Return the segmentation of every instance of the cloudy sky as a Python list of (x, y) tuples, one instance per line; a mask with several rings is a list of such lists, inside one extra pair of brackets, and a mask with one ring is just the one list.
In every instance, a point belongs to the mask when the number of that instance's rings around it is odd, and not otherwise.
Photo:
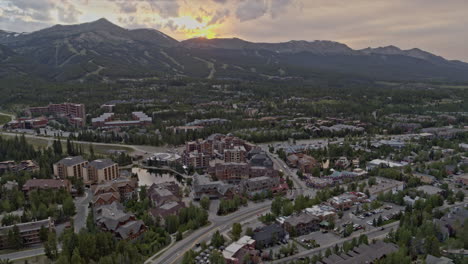
[(29, 32), (56, 24), (72, 24), (92, 21), (104, 17), (114, 23), (127, 28), (151, 27), (162, 31), (179, 40), (198, 36), (213, 37), (237, 37), (252, 41), (263, 42), (276, 42), (292, 40), (332, 40), (344, 43), (355, 49), (392, 45), (405, 49), (417, 47), (451, 59), (468, 60), (468, 0), (0, 0), (0, 29), (18, 32)]

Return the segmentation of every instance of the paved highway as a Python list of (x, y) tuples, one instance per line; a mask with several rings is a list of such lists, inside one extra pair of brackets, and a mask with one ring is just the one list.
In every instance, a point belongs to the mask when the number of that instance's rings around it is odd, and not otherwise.
[(181, 259), (184, 253), (195, 247), (196, 244), (201, 242), (210, 240), (212, 235), (218, 230), (222, 233), (227, 231), (232, 227), (232, 223), (246, 221), (252, 218), (256, 218), (260, 214), (262, 214), (270, 210), (271, 201), (267, 201), (265, 202), (251, 205), (248, 207), (244, 207), (237, 211), (226, 216), (216, 216), (210, 217), (211, 224), (208, 226), (195, 231), (189, 235), (189, 236), (175, 244), (158, 257), (157, 254), (147, 260), (145, 264), (155, 263), (156, 264), (171, 264), (178, 263)]

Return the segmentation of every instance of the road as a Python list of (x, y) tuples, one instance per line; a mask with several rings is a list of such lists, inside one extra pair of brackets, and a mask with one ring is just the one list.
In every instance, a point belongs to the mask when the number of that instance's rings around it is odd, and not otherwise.
[[(229, 230), (233, 223), (245, 221), (255, 217), (259, 214), (266, 212), (270, 210), (271, 201), (261, 203), (252, 205), (247, 208), (243, 208), (238, 211), (227, 216), (217, 216), (215, 215), (210, 217), (211, 225), (196, 231), (184, 239), (178, 242), (156, 259), (157, 254), (146, 261), (145, 263), (172, 264), (177, 263), (184, 253), (189, 250), (202, 241), (210, 239), (212, 235), (218, 230), (223, 233)], [(291, 178), (295, 186), (292, 196), (302, 195), (307, 190), (310, 194), (314, 195), (313, 190), (307, 187), (304, 182), (297, 178), (296, 173), (291, 170), (283, 161), (274, 155), (270, 154), (267, 149), (268, 154), (273, 161), (276, 168), (282, 170), (285, 174)]]
[(156, 264), (171, 264), (176, 263), (180, 260), (184, 253), (193, 248), (198, 243), (209, 240), (214, 233), (218, 230), (222, 233), (226, 232), (232, 227), (232, 223), (246, 221), (252, 218), (256, 218), (258, 214), (262, 214), (270, 210), (271, 201), (267, 201), (242, 208), (236, 212), (230, 214), (226, 216), (214, 216), (210, 218), (211, 224), (208, 226), (195, 231), (184, 239), (175, 244), (158, 257), (157, 254), (147, 260), (145, 264), (155, 263)]
[[(399, 221), (383, 226), (385, 230), (380, 230), (380, 228), (374, 228), (368, 231), (364, 232), (355, 232), (349, 237), (335, 241), (331, 243), (324, 245), (320, 247), (300, 252), (296, 255), (284, 258), (279, 260), (273, 261), (270, 263), (286, 263), (300, 258), (314, 255), (321, 251), (324, 252), (327, 248), (334, 247), (336, 243), (340, 245), (343, 243), (351, 240), (355, 237), (359, 237), (362, 233), (368, 236), (369, 241), (373, 239), (377, 239), (384, 238), (388, 233), (391, 229), (396, 230), (399, 225)], [(441, 210), (458, 206), (465, 204), (468, 200), (468, 199), (463, 200), (465, 201), (455, 203), (450, 205), (449, 203), (437, 208)]]
[(74, 218), (74, 229), (75, 233), (77, 233), (83, 228), (86, 226), (86, 222), (89, 211), (88, 205), (92, 198), (92, 193), (90, 189), (86, 189), (84, 197), (80, 197), (74, 200), (76, 211), (77, 212)]

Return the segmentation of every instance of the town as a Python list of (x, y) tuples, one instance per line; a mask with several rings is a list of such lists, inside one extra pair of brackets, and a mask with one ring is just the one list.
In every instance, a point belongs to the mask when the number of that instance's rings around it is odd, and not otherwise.
[[(274, 116), (262, 102), (234, 103), (230, 106), (217, 101), (197, 105), (204, 112), (193, 113), (191, 120), (180, 120), (180, 114), (153, 111), (154, 101), (121, 101), (113, 100), (97, 106), (69, 102), (21, 109), (13, 119), (4, 124), (0, 136), (1, 215), (0, 242), (0, 259), (10, 259), (18, 263), (24, 259), (36, 263), (113, 263), (112, 259), (120, 259), (125, 263), (241, 264), (262, 263), (390, 263), (394, 258), (407, 263), (416, 259), (430, 263), (461, 263), (466, 258), (468, 209), (466, 196), (468, 189), (468, 130), (465, 116), (440, 114), (424, 115), (389, 114), (378, 119), (363, 121), (354, 117), (313, 117)], [(281, 103), (292, 107), (305, 100), (292, 96)], [(210, 115), (220, 109), (224, 111), (220, 118)]]

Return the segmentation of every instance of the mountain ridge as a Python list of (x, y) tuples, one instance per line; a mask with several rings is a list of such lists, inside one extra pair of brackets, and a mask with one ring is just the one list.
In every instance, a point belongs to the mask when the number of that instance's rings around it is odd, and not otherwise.
[[(29, 60), (31, 65), (43, 65), (53, 80), (98, 80), (113, 78), (124, 78), (174, 75), (201, 78), (233, 78), (240, 79), (249, 78), (293, 77), (308, 78), (322, 71), (361, 75), (377, 79), (443, 79), (468, 80), (468, 64), (460, 61), (451, 61), (417, 48), (403, 50), (392, 45), (383, 47), (354, 50), (345, 44), (333, 41), (323, 40), (307, 41), (301, 40), (273, 43), (250, 42), (239, 38), (196, 38), (179, 41), (155, 29), (144, 28), (134, 29), (125, 29), (103, 18), (92, 22), (73, 25), (58, 25), (28, 33), (19, 33), (0, 30), (0, 45), (4, 45), (23, 61)], [(15, 68), (23, 74), (28, 74), (28, 70), (22, 70), (22, 64)]]

